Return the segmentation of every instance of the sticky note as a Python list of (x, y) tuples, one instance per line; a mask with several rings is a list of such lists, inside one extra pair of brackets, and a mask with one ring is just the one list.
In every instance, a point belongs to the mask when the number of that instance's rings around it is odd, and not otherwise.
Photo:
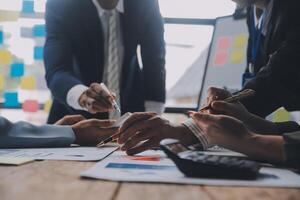
[(222, 52), (217, 52), (214, 59), (214, 65), (219, 65), (217, 66), (225, 65), (227, 63), (228, 57), (228, 53), (224, 51), (220, 51)]
[(4, 95), (4, 106), (10, 108), (10, 107), (14, 108), (15, 107), (19, 107), (20, 105), (18, 99), (18, 93), (16, 92), (5, 92)]
[(22, 7), (22, 12), (27, 14), (34, 13), (34, 1), (32, 0), (23, 0)]
[(20, 77), (24, 75), (24, 64), (22, 63), (13, 63), (12, 65), (11, 63), (10, 76), (13, 77)]
[(49, 100), (45, 102), (44, 107), (44, 111), (47, 113), (49, 113), (52, 105), (52, 100)]
[(218, 50), (222, 49), (225, 50), (223, 49), (228, 49), (230, 47), (231, 39), (230, 37), (221, 37), (219, 38), (218, 39), (217, 46)]
[(1, 92), (4, 88), (4, 85), (5, 79), (3, 74), (0, 74), (0, 90)]
[(246, 46), (248, 42), (248, 39), (246, 35), (239, 35), (234, 38), (233, 46), (236, 48), (241, 48)]
[(39, 109), (39, 105), (38, 101), (34, 100), (26, 100), (22, 105), (22, 107), (23, 111), (28, 112), (37, 112)]
[(241, 50), (236, 50), (235, 52), (234, 50), (230, 57), (230, 62), (234, 64), (240, 64), (244, 61), (245, 57), (245, 52)]
[(12, 57), (11, 53), (7, 50), (0, 50), (0, 65), (8, 65), (12, 63)]
[(290, 121), (291, 118), (290, 113), (283, 108), (280, 108), (274, 112), (273, 115), (273, 122), (281, 122)]
[(3, 44), (4, 40), (4, 35), (3, 31), (0, 31), (0, 45)]
[(36, 89), (36, 78), (32, 76), (28, 76), (26, 77), (22, 77), (21, 80), (21, 89), (27, 90), (31, 90)]
[(35, 37), (45, 37), (46, 33), (45, 35), (46, 31), (45, 33), (45, 25), (36, 25), (34, 26), (32, 31), (33, 31), (32, 35)]
[(35, 159), (29, 158), (24, 158), (16, 157), (0, 156), (0, 165), (21, 165), (27, 163), (35, 161), (33, 160)]
[(44, 48), (40, 46), (36, 46), (38, 47), (34, 47), (34, 59), (37, 60), (43, 60), (43, 52)]

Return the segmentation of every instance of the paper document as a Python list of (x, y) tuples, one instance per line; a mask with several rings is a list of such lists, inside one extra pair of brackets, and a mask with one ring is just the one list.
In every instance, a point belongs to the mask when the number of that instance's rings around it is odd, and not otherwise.
[(97, 179), (114, 181), (135, 182), (145, 182), (166, 183), (185, 184), (206, 185), (229, 186), (238, 186), (261, 187), (275, 187), (296, 188), (300, 188), (300, 175), (297, 174), (289, 170), (266, 167), (261, 168), (259, 178), (256, 180), (233, 180), (219, 179), (197, 178), (189, 178), (184, 176), (177, 168), (174, 163), (160, 152), (149, 151), (136, 157), (130, 157), (121, 152), (115, 152), (103, 161), (97, 163), (91, 168), (83, 172), (80, 176)]
[(31, 158), (26, 158), (10, 157), (0, 156), (0, 165), (20, 165), (25, 164), (31, 162), (32, 162), (35, 160)]
[(118, 148), (114, 147), (105, 148), (87, 147), (70, 147), (68, 148), (43, 148), (21, 149), (0, 149), (0, 156), (5, 157), (26, 158), (30, 158), (38, 160), (60, 160), (81, 161), (98, 161), (106, 157), (110, 154), (115, 150)]

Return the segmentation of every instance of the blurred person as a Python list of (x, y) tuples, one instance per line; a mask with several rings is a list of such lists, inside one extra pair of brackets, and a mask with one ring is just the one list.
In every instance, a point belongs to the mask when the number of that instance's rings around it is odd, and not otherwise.
[[(164, 110), (165, 96), (165, 54), (164, 27), (157, 0), (48, 0), (46, 6), (46, 42), (44, 52), (44, 59), (46, 71), (46, 80), (54, 98), (54, 102), (49, 115), (48, 123), (53, 123), (64, 116), (71, 114), (80, 114), (88, 118), (108, 118), (107, 114), (98, 114), (102, 112), (110, 112), (109, 118), (116, 118), (120, 115), (113, 110), (111, 100), (102, 93), (101, 82), (105, 83), (109, 89), (115, 93), (115, 98), (121, 106), (122, 113), (140, 111), (154, 111), (161, 114)], [(139, 66), (137, 51), (139, 45), (140, 47), (143, 67)]]
[(77, 115), (71, 116), (66, 116), (60, 120), (54, 125), (50, 125), (36, 126), (26, 122), (21, 122), (13, 123), (3, 117), (0, 117), (0, 148), (28, 148), (51, 147), (67, 147), (74, 143), (81, 145), (95, 145), (104, 139), (114, 134), (118, 131), (118, 128), (110, 128), (116, 122), (112, 120), (104, 120), (92, 119), (86, 120), (83, 116)]

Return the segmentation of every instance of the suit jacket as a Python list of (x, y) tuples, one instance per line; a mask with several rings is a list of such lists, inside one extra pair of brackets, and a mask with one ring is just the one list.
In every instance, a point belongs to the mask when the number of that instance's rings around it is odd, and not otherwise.
[[(274, 5), (272, 15), (266, 36), (264, 37), (258, 52), (255, 68), (256, 77), (251, 81), (246, 84), (245, 88), (251, 88), (256, 90), (256, 95), (252, 98), (242, 101), (249, 111), (259, 116), (264, 117), (281, 107), (285, 107), (289, 111), (300, 110), (300, 61), (299, 57), (300, 49), (300, 22), (299, 17), (300, 3), (296, 0), (274, 0)], [(249, 10), (248, 15), (248, 22), (249, 30), (253, 23), (253, 14), (252, 10)], [(248, 51), (248, 59), (251, 51), (251, 44), (253, 36), (250, 30), (250, 33)]]
[(26, 122), (19, 122), (14, 124), (2, 117), (0, 117), (0, 148), (26, 148), (49, 147), (59, 147), (70, 146), (75, 140), (75, 136), (73, 130), (68, 126), (56, 126), (52, 125), (52, 126), (48, 125), (42, 126), (35, 126)]
[[(54, 98), (54, 102), (49, 117), (48, 122), (53, 123), (65, 115), (70, 114), (81, 114), (88, 118), (94, 117), (99, 118), (103, 118), (108, 115), (91, 115), (83, 111), (77, 111), (69, 107), (66, 102), (66, 97), (69, 90), (74, 86), (78, 84), (83, 84), (88, 86), (94, 82), (102, 82), (104, 63), (104, 47), (102, 26), (96, 8), (91, 0), (48, 0), (46, 7), (46, 29), (47, 35), (44, 53), (44, 59), (46, 71), (46, 80)], [(165, 50), (163, 21), (160, 14), (157, 0), (125, 0), (124, 5), (125, 13), (121, 15), (121, 21), (125, 53), (121, 77), (122, 77), (120, 90), (122, 113), (129, 112), (144, 111), (144, 100), (161, 102), (165, 102)], [(137, 46), (141, 45), (141, 50), (143, 65), (142, 70), (139, 65), (137, 57)]]

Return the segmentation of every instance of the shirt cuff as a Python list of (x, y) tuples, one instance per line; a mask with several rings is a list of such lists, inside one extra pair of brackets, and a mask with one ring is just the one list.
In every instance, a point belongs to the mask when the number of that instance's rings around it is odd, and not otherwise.
[(145, 101), (145, 111), (148, 112), (155, 112), (160, 115), (164, 113), (165, 108), (165, 104), (161, 102), (149, 101)]
[(207, 136), (206, 135), (200, 127), (195, 123), (193, 119), (189, 118), (191, 119), (186, 120), (183, 124), (185, 126), (197, 137), (199, 141), (202, 146), (203, 150), (204, 150), (208, 149), (211, 145), (210, 144)]
[(79, 104), (79, 99), (82, 94), (88, 89), (88, 87), (84, 85), (76, 85), (70, 89), (67, 94), (67, 104), (71, 107), (77, 110), (85, 110), (86, 112), (86, 108), (81, 107)]

